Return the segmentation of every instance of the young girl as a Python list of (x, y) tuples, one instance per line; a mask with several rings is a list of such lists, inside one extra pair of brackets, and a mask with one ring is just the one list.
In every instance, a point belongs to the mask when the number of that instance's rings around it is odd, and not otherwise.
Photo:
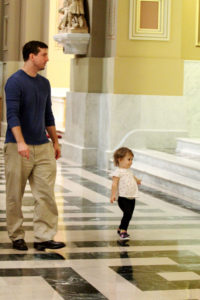
[(130, 235), (126, 232), (133, 213), (135, 206), (135, 198), (138, 193), (138, 184), (141, 184), (141, 180), (140, 180), (134, 176), (130, 168), (131, 167), (134, 155), (132, 151), (125, 147), (123, 147), (116, 150), (114, 154), (114, 163), (117, 167), (112, 174), (112, 188), (110, 202), (113, 203), (116, 199), (118, 194), (118, 204), (123, 213), (123, 216), (121, 220), (121, 223), (117, 231), (120, 236), (120, 240), (128, 240)]

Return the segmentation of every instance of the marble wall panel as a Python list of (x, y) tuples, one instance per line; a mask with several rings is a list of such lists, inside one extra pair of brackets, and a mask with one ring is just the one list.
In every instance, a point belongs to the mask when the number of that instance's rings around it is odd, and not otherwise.
[(184, 64), (184, 94), (186, 98), (187, 104), (188, 118), (189, 136), (193, 138), (196, 137), (200, 138), (200, 130), (199, 132), (200, 124), (200, 61), (185, 61)]
[(121, 95), (97, 93), (76, 93), (70, 92), (67, 96), (66, 132), (64, 138), (63, 146), (64, 156), (73, 160), (74, 159), (80, 163), (86, 164), (97, 164), (102, 167), (106, 166), (114, 150), (123, 145), (132, 148), (149, 148), (162, 150), (166, 148), (175, 148), (176, 144), (176, 138), (186, 136), (187, 132), (186, 115), (187, 115), (185, 97), (129, 95)]

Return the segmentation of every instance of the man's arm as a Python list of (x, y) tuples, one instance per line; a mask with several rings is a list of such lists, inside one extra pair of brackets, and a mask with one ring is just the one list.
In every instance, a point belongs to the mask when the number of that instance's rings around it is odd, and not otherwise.
[(21, 93), (21, 88), (19, 83), (16, 79), (12, 78), (9, 78), (7, 82), (5, 88), (6, 99), (7, 115), (7, 121), (8, 125), (11, 129), (13, 135), (15, 139), (17, 144), (18, 152), (22, 157), (27, 157), (25, 158), (29, 159), (29, 148), (27, 144), (25, 143), (23, 135), (21, 130), (21, 126), (19, 116), (20, 105)]
[(61, 154), (60, 145), (59, 147), (58, 139), (55, 126), (47, 126), (46, 129), (53, 143), (53, 145), (55, 152), (55, 158), (58, 159), (60, 158)]
[(29, 148), (27, 144), (25, 143), (24, 138), (22, 133), (21, 128), (20, 126), (16, 126), (11, 129), (14, 136), (16, 140), (18, 149), (18, 153), (23, 157), (27, 157), (28, 160), (29, 158)]

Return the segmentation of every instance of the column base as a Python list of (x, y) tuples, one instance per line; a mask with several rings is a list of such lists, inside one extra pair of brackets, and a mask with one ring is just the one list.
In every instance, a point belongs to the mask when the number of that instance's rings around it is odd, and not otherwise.
[(63, 157), (75, 162), (77, 165), (77, 163), (81, 165), (82, 166), (86, 165), (87, 166), (93, 166), (97, 164), (97, 148), (88, 148), (73, 144), (69, 143), (68, 142), (64, 140), (62, 143), (62, 155)]

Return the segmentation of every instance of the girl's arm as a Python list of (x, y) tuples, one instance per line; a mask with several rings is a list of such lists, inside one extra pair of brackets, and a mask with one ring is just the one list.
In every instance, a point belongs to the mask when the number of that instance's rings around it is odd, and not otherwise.
[(119, 177), (115, 177), (115, 175), (112, 180), (112, 186), (111, 193), (110, 202), (113, 203), (116, 199), (116, 195), (118, 188), (119, 181)]

